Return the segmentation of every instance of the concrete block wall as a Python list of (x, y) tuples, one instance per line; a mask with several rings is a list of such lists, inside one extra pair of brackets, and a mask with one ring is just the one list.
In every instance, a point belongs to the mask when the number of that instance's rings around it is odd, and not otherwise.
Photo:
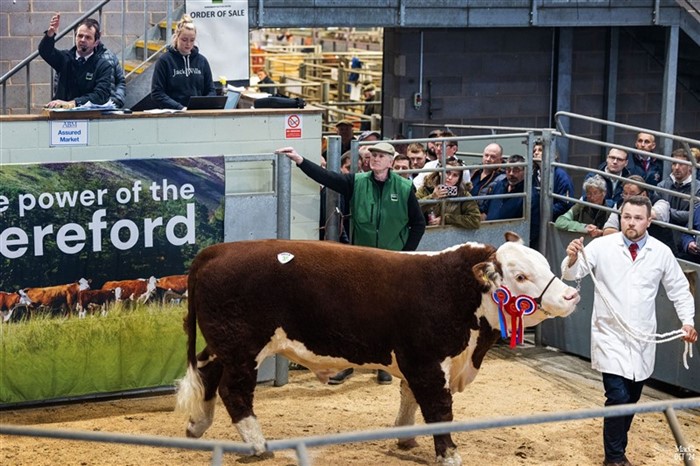
[[(520, 28), (458, 29), (426, 30), (423, 34), (423, 70), (420, 69), (420, 31), (407, 29), (385, 29), (383, 95), (392, 96), (384, 101), (385, 113), (382, 127), (385, 134), (395, 134), (407, 123), (484, 125), (544, 128), (555, 126), (551, 118), (556, 113), (557, 65), (558, 51), (555, 30), (550, 28)], [(663, 36), (664, 28), (640, 27), (636, 28), (621, 28), (619, 36), (619, 62), (616, 105), (616, 122), (656, 130), (660, 130), (664, 63), (656, 54), (648, 51), (648, 43), (641, 44), (638, 37)], [(571, 112), (606, 119), (608, 40), (609, 28), (573, 28), (573, 57), (571, 77)], [(700, 101), (685, 86), (677, 85), (675, 134), (700, 140)], [(604, 150), (594, 145), (572, 141), (569, 145), (568, 163), (593, 168), (602, 162)], [(604, 140), (604, 130), (601, 126), (583, 122), (575, 122), (569, 131), (578, 135)], [(417, 111), (412, 104), (413, 94), (419, 90), (419, 78), (422, 74), (423, 105)], [(634, 134), (617, 130), (614, 142), (632, 145)], [(574, 175), (574, 184), (579, 193), (583, 175)], [(423, 138), (430, 129), (425, 129), (425, 134), (413, 134)]]
[[(302, 138), (286, 139), (285, 122), (290, 113), (281, 110), (259, 111), (237, 110), (223, 113), (150, 115), (138, 115), (88, 120), (88, 146), (66, 146), (50, 147), (50, 122), (44, 116), (0, 116), (0, 165), (11, 163), (15, 164), (115, 160), (135, 158), (165, 158), (187, 156), (221, 155), (234, 157), (238, 155), (269, 154), (281, 147), (292, 145), (304, 156), (315, 162), (320, 161), (321, 143), (321, 112), (305, 109), (297, 112), (301, 117)], [(319, 186), (292, 165), (292, 215), (291, 236), (295, 239), (318, 239)], [(270, 193), (274, 188), (270, 163), (237, 162), (226, 165), (226, 194), (257, 193)]]
[[(51, 17), (57, 12), (61, 12), (61, 31), (84, 13), (98, 4), (99, 0), (83, 0), (78, 2), (65, 0), (1, 0), (0, 5), (0, 75), (3, 75), (37, 49), (44, 32), (47, 28)], [(111, 50), (119, 55), (122, 49), (122, 7), (125, 15), (124, 30), (125, 34), (124, 41), (127, 47), (144, 34), (144, 21), (150, 26), (164, 19), (166, 15), (167, 0), (112, 0), (103, 7), (101, 18), (97, 13), (91, 17), (101, 21), (102, 42)], [(38, 57), (31, 65), (31, 101), (32, 113), (39, 113), (44, 104), (50, 100), (50, 67)], [(6, 91), (8, 114), (26, 114), (26, 71), (21, 71), (9, 80)], [(69, 34), (57, 43), (58, 48), (63, 49), (73, 47), (73, 34)], [(172, 0), (174, 10), (183, 4), (185, 0)], [(0, 107), (4, 104), (0, 92)], [(144, 18), (144, 5), (147, 13)]]

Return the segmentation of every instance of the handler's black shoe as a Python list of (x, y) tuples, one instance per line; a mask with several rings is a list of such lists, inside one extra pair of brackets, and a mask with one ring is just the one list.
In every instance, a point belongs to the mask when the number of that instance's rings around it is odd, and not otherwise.
[(328, 384), (333, 385), (338, 385), (343, 383), (348, 378), (353, 374), (354, 370), (353, 368), (349, 368), (339, 372), (333, 376), (329, 378)]
[(625, 455), (621, 460), (615, 461), (610, 461), (606, 459), (603, 464), (605, 466), (632, 466), (632, 465), (629, 461)]
[(377, 383), (381, 385), (391, 384), (392, 380), (392, 376), (388, 373), (387, 372), (382, 370), (378, 370), (377, 373)]

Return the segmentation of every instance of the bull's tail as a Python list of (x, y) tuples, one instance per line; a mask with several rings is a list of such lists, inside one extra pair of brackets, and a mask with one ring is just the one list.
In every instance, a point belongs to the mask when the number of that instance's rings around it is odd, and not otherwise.
[(197, 325), (196, 318), (195, 305), (196, 299), (194, 285), (194, 278), (190, 274), (190, 279), (188, 284), (191, 295), (188, 301), (188, 312), (184, 321), (184, 328), (188, 338), (187, 351), (187, 358), (188, 366), (185, 377), (176, 382), (177, 397), (176, 406), (176, 411), (185, 412), (192, 418), (198, 419), (203, 415), (202, 408), (205, 395), (205, 390), (201, 375), (197, 367), (196, 350)]

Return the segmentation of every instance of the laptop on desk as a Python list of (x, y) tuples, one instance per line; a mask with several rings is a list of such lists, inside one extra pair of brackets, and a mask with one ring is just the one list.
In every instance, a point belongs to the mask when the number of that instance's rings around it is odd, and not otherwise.
[(188, 102), (187, 110), (205, 110), (224, 109), (227, 101), (227, 96), (223, 95), (224, 96), (191, 96)]

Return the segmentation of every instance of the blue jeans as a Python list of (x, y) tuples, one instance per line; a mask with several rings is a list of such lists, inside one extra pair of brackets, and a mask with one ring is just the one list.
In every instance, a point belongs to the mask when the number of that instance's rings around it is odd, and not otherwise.
[[(605, 455), (606, 460), (612, 462), (623, 461), (628, 440), (628, 432), (634, 416), (629, 414), (628, 416), (608, 417), (604, 418), (603, 435)], [(611, 406), (632, 403), (636, 403), (640, 398), (645, 381), (634, 381), (615, 374), (603, 373), (603, 381), (606, 399), (605, 406)]]

